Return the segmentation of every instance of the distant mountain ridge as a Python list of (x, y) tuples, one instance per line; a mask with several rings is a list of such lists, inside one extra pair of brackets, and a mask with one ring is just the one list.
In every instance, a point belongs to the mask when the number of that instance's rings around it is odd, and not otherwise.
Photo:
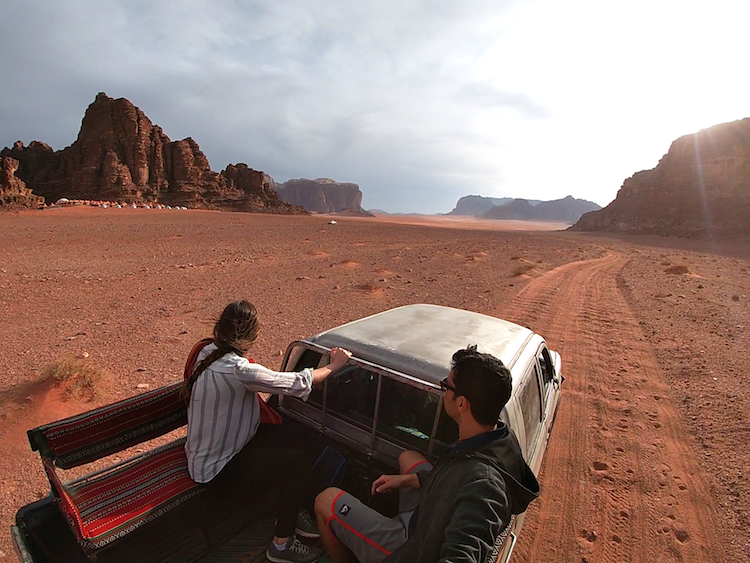
[[(455, 208), (447, 215), (470, 215), (490, 219), (551, 221), (571, 223), (575, 223), (584, 213), (602, 208), (596, 203), (567, 196), (563, 199), (547, 201), (506, 198), (492, 198), (472, 195), (459, 198)], [(493, 202), (501, 202), (492, 205)]]
[(750, 236), (750, 117), (741, 120), (717, 125), (676, 139), (654, 169), (639, 172), (625, 180), (614, 201), (600, 211), (586, 214), (570, 229), (580, 231), (610, 231), (705, 238), (716, 236), (733, 238)]
[[(501, 198), (496, 198), (477, 195), (468, 195), (460, 198), (457, 203), (454, 209), (446, 215), (457, 215), (480, 216), (487, 211), (496, 206), (500, 206), (511, 202), (514, 198), (507, 197)], [(540, 203), (540, 200), (528, 200), (532, 206)]]
[(564, 198), (540, 203), (535, 207), (536, 215), (536, 219), (550, 221), (560, 221), (570, 223), (575, 223), (585, 213), (601, 209), (601, 206), (593, 202), (586, 200), (574, 198), (571, 195)]

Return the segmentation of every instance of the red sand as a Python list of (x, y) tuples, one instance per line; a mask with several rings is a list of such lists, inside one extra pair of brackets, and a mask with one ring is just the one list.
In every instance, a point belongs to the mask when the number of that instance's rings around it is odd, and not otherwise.
[[(507, 318), (538, 330), (563, 357), (565, 381), (562, 406), (541, 475), (543, 495), (531, 507), (512, 561), (522, 562), (705, 562), (750, 561), (749, 501), (750, 431), (746, 367), (750, 254), (740, 245), (726, 255), (706, 252), (705, 244), (683, 240), (598, 237), (552, 232), (523, 232), (507, 222), (414, 217), (340, 218), (331, 226), (324, 217), (290, 217), (194, 211), (73, 208), (53, 211), (10, 213), (0, 215), (0, 286), (6, 322), (1, 324), (0, 436), (5, 448), (0, 465), (0, 523), (7, 531), (17, 508), (48, 493), (38, 456), (28, 449), (26, 428), (135, 393), (137, 384), (161, 385), (180, 379), (183, 361), (193, 341), (209, 333), (212, 320), (229, 299), (244, 297), (256, 302), (262, 317), (262, 332), (253, 354), (258, 361), (277, 368), (286, 343), (356, 318), (406, 303), (438, 303)], [(94, 403), (78, 403), (37, 382), (41, 369), (54, 360), (84, 353), (109, 372)], [(15, 560), (8, 535), (0, 536), (0, 560)], [(687, 274), (667, 274), (673, 266), (685, 266)]]

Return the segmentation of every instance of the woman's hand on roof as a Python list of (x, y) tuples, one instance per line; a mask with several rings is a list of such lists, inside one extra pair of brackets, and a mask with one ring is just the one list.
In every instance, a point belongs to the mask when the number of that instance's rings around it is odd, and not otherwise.
[(352, 355), (351, 352), (342, 348), (336, 347), (331, 350), (330, 355), (330, 359), (329, 368), (333, 371), (337, 371), (345, 366)]

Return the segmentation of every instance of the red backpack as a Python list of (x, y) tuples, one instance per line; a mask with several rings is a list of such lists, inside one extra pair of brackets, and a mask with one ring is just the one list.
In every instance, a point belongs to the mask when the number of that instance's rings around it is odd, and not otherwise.
[[(201, 350), (209, 344), (213, 343), (213, 338), (204, 338), (194, 345), (190, 352), (185, 365), (184, 374), (184, 379), (187, 380), (191, 375), (196, 365), (198, 356)], [(270, 424), (280, 424), (284, 421), (280, 415), (256, 394), (258, 400), (260, 411), (260, 422)], [(255, 363), (252, 358), (247, 358), (250, 362)]]

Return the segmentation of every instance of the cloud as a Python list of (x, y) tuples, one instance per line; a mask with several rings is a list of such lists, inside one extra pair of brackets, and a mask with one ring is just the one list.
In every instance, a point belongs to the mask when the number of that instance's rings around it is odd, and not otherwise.
[(529, 114), (540, 110), (521, 95), (506, 94), (474, 83), (467, 69), (495, 41), (493, 25), (512, 3), (476, 0), (458, 4), (453, 1), (353, 3), (343, 1), (314, 4), (303, 1), (193, 1), (186, 3), (130, 1), (70, 2), (62, 5), (33, 1), (11, 3), (0, 43), (6, 52), (25, 37), (35, 38), (10, 59), (6, 74), (28, 77), (3, 92), (0, 107), (6, 145), (16, 140), (42, 139), (59, 149), (73, 141), (83, 112), (98, 91), (132, 100), (173, 139), (190, 136), (197, 140), (216, 170), (231, 162), (244, 161), (277, 177), (326, 176), (361, 183), (366, 202), (383, 207), (397, 200), (406, 208), (439, 211), (452, 206), (459, 191), (435, 206), (434, 192), (449, 193), (441, 185), (455, 183), (472, 165), (470, 156), (457, 143), (482, 144), (488, 137), (466, 125), (472, 121), (472, 104), (513, 108)]
[(480, 107), (494, 107), (514, 109), (529, 117), (547, 117), (551, 114), (546, 108), (536, 102), (530, 97), (524, 94), (503, 91), (485, 83), (472, 83), (464, 86), (455, 96), (456, 100), (462, 103), (469, 105), (473, 108)]
[[(677, 117), (674, 108), (692, 108), (708, 99), (708, 89), (699, 100), (675, 72), (661, 82), (662, 60), (674, 60), (670, 26), (659, 23), (673, 12), (669, 8), (657, 11), (641, 0), (616, 9), (588, 0), (575, 0), (565, 5), (547, 0), (384, 0), (377, 2), (282, 0), (189, 0), (177, 4), (163, 0), (71, 0), (62, 4), (40, 0), (10, 0), (4, 3), (0, 31), (5, 83), (0, 93), (1, 145), (42, 139), (58, 149), (74, 141), (83, 113), (98, 91), (132, 100), (173, 139), (193, 136), (217, 171), (231, 162), (242, 161), (283, 181), (291, 177), (325, 176), (361, 184), (365, 205), (401, 211), (447, 212), (463, 194), (478, 193), (495, 196), (532, 194), (539, 199), (561, 197), (574, 189), (565, 180), (576, 178), (574, 195), (607, 204), (623, 180), (635, 170), (654, 165), (672, 139), (691, 130)], [(700, 60), (716, 58), (713, 49), (721, 47), (723, 68), (730, 68), (741, 49), (726, 42), (742, 35), (727, 32), (701, 44)], [(726, 82), (721, 107), (728, 116), (749, 93), (735, 72)], [(630, 28), (646, 21), (644, 47), (628, 43)], [(721, 22), (741, 22), (724, 0), (717, 0)], [(693, 9), (683, 9), (678, 39), (690, 33)], [(703, 112), (701, 126), (710, 125), (714, 110)], [(694, 22), (711, 19), (699, 9)], [(639, 68), (650, 82), (638, 80)]]

